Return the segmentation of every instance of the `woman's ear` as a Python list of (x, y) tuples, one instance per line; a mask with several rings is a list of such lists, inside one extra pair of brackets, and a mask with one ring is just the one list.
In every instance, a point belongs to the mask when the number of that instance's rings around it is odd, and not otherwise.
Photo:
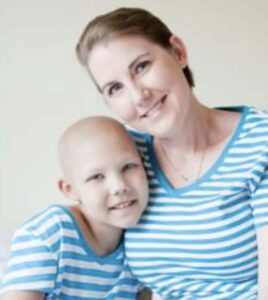
[(169, 41), (171, 48), (172, 53), (174, 54), (175, 58), (177, 58), (183, 69), (184, 68), (188, 65), (187, 51), (185, 46), (181, 39), (177, 36), (172, 34), (169, 40)]
[(79, 198), (76, 194), (72, 185), (65, 180), (64, 179), (60, 179), (58, 182), (58, 187), (61, 192), (70, 199), (73, 200), (78, 201), (79, 199)]

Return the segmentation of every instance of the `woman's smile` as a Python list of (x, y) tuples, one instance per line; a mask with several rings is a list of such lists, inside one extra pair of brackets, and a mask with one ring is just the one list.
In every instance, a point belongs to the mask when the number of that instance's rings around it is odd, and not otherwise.
[[(167, 50), (156, 44), (140, 36), (126, 36), (105, 43), (96, 45), (89, 56), (88, 67), (92, 76), (99, 87), (106, 87), (101, 90), (107, 102), (118, 116), (131, 126), (139, 130), (148, 132), (157, 136), (169, 136), (170, 132), (186, 112), (187, 108), (187, 102), (189, 102), (190, 88), (183, 73), (183, 68), (186, 64), (186, 60), (180, 51), (180, 43), (175, 39), (172, 45), (173, 51)], [(116, 59), (120, 56), (120, 60)]]
[(152, 119), (158, 116), (161, 112), (162, 108), (167, 96), (165, 94), (162, 98), (151, 105), (141, 117), (141, 118), (146, 119)]

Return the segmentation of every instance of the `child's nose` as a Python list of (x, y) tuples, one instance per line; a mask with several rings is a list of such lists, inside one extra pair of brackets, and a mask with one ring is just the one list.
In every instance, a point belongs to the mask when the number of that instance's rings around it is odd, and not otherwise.
[(115, 178), (112, 183), (111, 190), (112, 194), (116, 196), (118, 196), (123, 195), (128, 193), (129, 189), (129, 188), (126, 182), (121, 178)]
[(127, 194), (128, 190), (129, 190), (127, 186), (123, 185), (124, 186), (121, 186), (115, 190), (114, 195), (119, 195), (117, 196)]

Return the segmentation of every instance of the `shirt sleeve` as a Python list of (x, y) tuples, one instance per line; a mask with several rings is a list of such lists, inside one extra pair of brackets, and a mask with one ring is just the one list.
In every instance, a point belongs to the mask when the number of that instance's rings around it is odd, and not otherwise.
[(266, 159), (262, 161), (262, 166), (263, 166), (261, 170), (260, 169), (256, 172), (256, 176), (258, 179), (256, 184), (255, 182), (255, 187), (252, 192), (251, 195), (251, 207), (252, 207), (255, 226), (257, 228), (267, 225), (268, 225), (268, 159)]
[(54, 289), (57, 273), (57, 260), (56, 256), (46, 244), (42, 237), (29, 230), (21, 229), (15, 233), (12, 242), (11, 251), (5, 274), (1, 286), (1, 294), (7, 291), (36, 291), (44, 293), (49, 293)]

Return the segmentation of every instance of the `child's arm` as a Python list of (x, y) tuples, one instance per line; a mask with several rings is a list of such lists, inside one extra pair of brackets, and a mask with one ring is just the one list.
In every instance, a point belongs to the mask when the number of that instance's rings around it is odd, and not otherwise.
[(4, 294), (1, 299), (4, 300), (40, 300), (44, 299), (44, 294), (42, 293), (30, 291), (9, 291)]
[(44, 293), (52, 293), (56, 281), (57, 271), (57, 257), (46, 245), (45, 241), (31, 231), (22, 228), (17, 230), (13, 238), (11, 248), (10, 255), (1, 285), (1, 294), (0, 298), (4, 300), (39, 300), (44, 299)]

